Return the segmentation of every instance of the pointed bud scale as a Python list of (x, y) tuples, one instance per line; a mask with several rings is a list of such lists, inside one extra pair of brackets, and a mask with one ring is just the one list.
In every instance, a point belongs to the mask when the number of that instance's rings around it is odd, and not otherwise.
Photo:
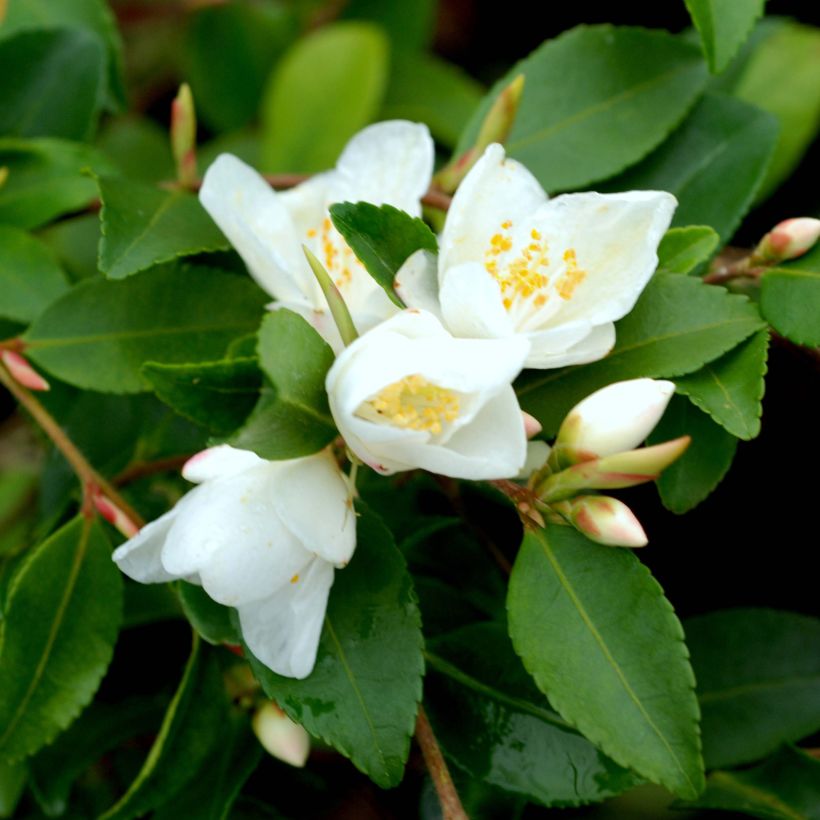
[(630, 509), (620, 500), (605, 496), (579, 496), (557, 505), (558, 511), (591, 540), (603, 545), (635, 548), (644, 546), (649, 542), (640, 523)]
[(171, 120), (171, 145), (177, 168), (177, 177), (182, 187), (193, 188), (196, 181), (196, 119), (193, 99), (190, 87), (184, 82), (180, 87), (178, 94), (172, 103)]
[(344, 299), (336, 285), (322, 264), (304, 244), (302, 247), (304, 254), (329, 306), (332, 316), (344, 344), (348, 345), (358, 337), (358, 333)]
[(6, 367), (11, 375), (18, 383), (32, 391), (50, 391), (50, 384), (32, 368), (25, 358), (18, 353), (10, 350), (3, 350), (0, 354), (0, 359)]
[(788, 219), (780, 223), (771, 231), (765, 235), (756, 248), (752, 256), (752, 263), (770, 265), (796, 258), (804, 254), (814, 246), (820, 238), (820, 219), (804, 217)]
[(2, 188), (7, 180), (9, 175), (9, 171), (8, 166), (0, 166), (0, 188)]
[(261, 744), (271, 755), (284, 762), (296, 767), (304, 767), (309, 754), (310, 738), (304, 728), (295, 723), (273, 702), (268, 701), (257, 710), (252, 719), (252, 727)]
[(531, 439), (542, 431), (542, 425), (534, 416), (522, 411), (522, 415), (525, 432), (527, 439)]

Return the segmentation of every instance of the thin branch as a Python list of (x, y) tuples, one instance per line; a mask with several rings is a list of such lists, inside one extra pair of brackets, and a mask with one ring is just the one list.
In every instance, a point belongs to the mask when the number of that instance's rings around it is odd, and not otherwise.
[(181, 468), (194, 454), (189, 453), (169, 457), (148, 462), (137, 462), (129, 466), (112, 479), (112, 484), (117, 487), (121, 487), (141, 478), (165, 472), (175, 471)]
[(423, 707), (420, 704), (416, 725), (415, 737), (420, 748), (438, 796), (444, 820), (470, 820), (465, 812), (451, 777), (450, 773)]

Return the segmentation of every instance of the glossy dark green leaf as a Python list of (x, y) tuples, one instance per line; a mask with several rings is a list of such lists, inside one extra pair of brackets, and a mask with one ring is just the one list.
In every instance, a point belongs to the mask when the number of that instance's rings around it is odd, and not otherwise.
[(768, 271), (762, 278), (760, 304), (763, 315), (777, 331), (796, 343), (811, 346), (820, 345), (820, 271), (820, 245), (816, 247), (805, 256)]
[(820, 620), (788, 612), (746, 608), (717, 612), (688, 620), (684, 626), (698, 683), (697, 688), (702, 711), (702, 729), (705, 759), (709, 768), (732, 767), (761, 759), (784, 743), (797, 741), (820, 729)]
[(724, 477), (732, 463), (737, 446), (737, 439), (683, 396), (673, 396), (662, 419), (650, 435), (647, 443), (655, 444), (685, 435), (691, 436), (692, 440), (686, 452), (673, 464), (665, 470), (657, 481), (658, 490), (664, 506), (671, 511), (681, 515), (701, 503), (715, 488)]
[(611, 176), (645, 157), (681, 121), (705, 85), (707, 73), (697, 49), (664, 31), (606, 26), (579, 27), (547, 42), (513, 68), (499, 81), (472, 118), (459, 143), (459, 153), (474, 143), (480, 124), (497, 94), (522, 72), (526, 78), (525, 90), (506, 146), (509, 155), (523, 162), (547, 190), (579, 188)]
[(658, 249), (658, 271), (664, 273), (688, 274), (708, 259), (717, 248), (719, 241), (719, 237), (713, 229), (707, 226), (691, 226), (684, 228), (674, 228), (669, 230), (663, 238)]
[(265, 316), (258, 334), (258, 353), (260, 365), (271, 383), (263, 388), (261, 398), (243, 427), (233, 436), (231, 443), (240, 448), (253, 450), (263, 458), (274, 459), (293, 458), (311, 454), (326, 446), (337, 434), (329, 409), (324, 384), (325, 376), (334, 359), (332, 350), (304, 319), (291, 311), (280, 309)]
[(27, 352), (34, 361), (58, 377), (79, 387), (117, 393), (136, 392), (148, 389), (149, 384), (141, 374), (142, 365), (147, 361), (166, 363), (212, 361), (221, 357), (230, 341), (255, 329), (268, 298), (251, 280), (203, 267), (163, 267), (122, 281), (90, 280), (82, 283), (51, 305), (26, 332)]
[(127, 820), (143, 815), (164, 803), (188, 784), (209, 756), (219, 747), (228, 714), (228, 706), (219, 666), (213, 650), (200, 645), (199, 640), (195, 639), (193, 651), (178, 688), (165, 714), (161, 727), (140, 771), (122, 798), (102, 815), (100, 820)]
[(677, 391), (686, 395), (701, 409), (708, 413), (732, 435), (742, 439), (751, 439), (759, 434), (761, 416), (769, 338), (767, 330), (760, 330), (735, 348), (697, 371), (676, 379)]
[(459, 630), (435, 641), (426, 655), (429, 670), (425, 680), (425, 705), (437, 737), (446, 754), (473, 777), (550, 806), (568, 806), (600, 801), (637, 784), (636, 776), (607, 758), (551, 709), (545, 697), (538, 691), (515, 655), (502, 624), (485, 622)]
[(356, 552), (347, 568), (336, 572), (314, 670), (307, 679), (297, 680), (278, 676), (251, 658), (251, 663), (267, 694), (310, 733), (335, 747), (384, 789), (396, 785), (402, 778), (422, 689), (423, 662), (421, 624), (410, 577), (388, 531), (373, 514), (365, 510), (359, 518)]
[(39, 232), (38, 236), (51, 249), (70, 278), (74, 282), (93, 277), (98, 276), (97, 252), (100, 236), (99, 216), (95, 212), (56, 222)]
[(96, 145), (115, 163), (121, 175), (131, 179), (154, 183), (167, 182), (175, 178), (176, 173), (168, 131), (151, 119), (132, 115), (128, 115), (106, 122), (96, 140)]
[(763, 13), (765, 0), (685, 0), (687, 8), (700, 35), (704, 51), (713, 73), (720, 73), (728, 64), (750, 33), (756, 21)]
[(179, 191), (169, 191), (129, 180), (101, 178), (99, 184), (102, 202), (101, 219), (102, 236), (99, 248), (99, 267), (110, 279), (120, 279), (158, 264), (184, 256), (207, 251), (223, 250), (229, 247), (227, 240), (193, 194)]
[(391, 38), (398, 51), (407, 51), (420, 49), (429, 43), (436, 31), (437, 0), (405, 0), (401, 3), (386, 3), (381, 0), (351, 0), (345, 4), (342, 13), (342, 19), (365, 20), (379, 24)]
[(336, 228), (373, 278), (396, 305), (403, 306), (393, 289), (393, 280), (398, 270), (411, 254), (422, 249), (436, 254), (438, 248), (436, 237), (424, 222), (390, 205), (377, 206), (367, 202), (352, 203), (345, 202), (331, 205), (330, 214)]
[(51, 302), (67, 290), (68, 286), (64, 273), (47, 247), (29, 234), (16, 228), (0, 225), (0, 291), (2, 295), (0, 302), (0, 317), (24, 323), (32, 321)]
[(680, 200), (672, 226), (705, 225), (713, 227), (724, 243), (730, 240), (741, 220), (751, 205), (765, 175), (777, 141), (778, 124), (773, 116), (735, 98), (708, 93), (676, 132), (662, 145), (642, 162), (604, 185), (604, 190), (617, 191), (640, 189), (667, 190)]
[(721, 288), (704, 284), (695, 278), (669, 274), (657, 274), (649, 283), (632, 312), (616, 324), (617, 340), (613, 351), (602, 360), (583, 366), (524, 374), (516, 386), (523, 409), (532, 414), (541, 422), (547, 435), (556, 433), (566, 413), (584, 397), (612, 382), (640, 377), (671, 378), (695, 371), (733, 348), (763, 326), (758, 313), (746, 297), (731, 295)]
[(768, 820), (820, 820), (820, 762), (798, 750), (786, 747), (765, 762), (751, 769), (734, 772), (720, 771), (712, 773), (707, 781), (707, 788), (697, 801), (683, 805), (687, 808), (704, 808), (721, 810), (739, 815), (756, 817)]
[(242, 357), (198, 364), (183, 364), (173, 365), (148, 362), (141, 371), (159, 398), (177, 412), (196, 423), (204, 426), (216, 435), (228, 435), (240, 426), (252, 410), (258, 398), (262, 379), (256, 359)]
[(111, 551), (100, 525), (94, 520), (78, 517), (66, 525), (30, 553), (11, 581), (0, 628), (0, 758), (12, 761), (30, 755), (49, 742), (72, 722), (93, 696), (110, 662), (122, 615), (122, 579), (111, 559)]
[(18, 763), (7, 763), (0, 760), (0, 818), (7, 818), (13, 816), (24, 791), (28, 777), (28, 768), (24, 762)]
[(297, 42), (285, 55), (273, 71), (263, 97), (261, 111), (263, 128), (262, 157), (265, 170), (276, 172), (314, 172), (332, 167), (345, 143), (358, 131), (375, 117), (383, 98), (388, 72), (388, 43), (380, 28), (367, 23), (345, 22), (325, 26)]
[(98, 198), (98, 191), (96, 182), (84, 172), (90, 170), (101, 174), (116, 173), (115, 167), (98, 151), (88, 146), (50, 138), (31, 140), (0, 138), (0, 167), (9, 168), (8, 177), (0, 188), (0, 222), (28, 229), (39, 227), (59, 216), (85, 207)]
[(22, 31), (6, 39), (0, 39), (0, 75), (15, 79), (0, 86), (0, 134), (27, 137), (54, 137), (82, 140), (91, 135), (102, 100), (105, 65), (105, 53), (98, 38), (80, 29), (59, 28)]
[(517, 653), (558, 712), (613, 759), (684, 798), (694, 799), (703, 788), (703, 768), (698, 727), (699, 710), (694, 692), (694, 680), (679, 621), (657, 582), (630, 550), (598, 546), (570, 527), (551, 525), (548, 529), (526, 534), (510, 579), (508, 605), (510, 634)]
[(240, 637), (232, 622), (230, 608), (216, 602), (199, 586), (181, 580), (177, 586), (178, 595), (184, 612), (194, 629), (209, 643), (218, 645), (224, 643), (235, 645), (240, 644)]
[(168, 584), (140, 584), (136, 582), (126, 581), (125, 586), (123, 624), (123, 628), (128, 628), (168, 620), (184, 618), (178, 597)]

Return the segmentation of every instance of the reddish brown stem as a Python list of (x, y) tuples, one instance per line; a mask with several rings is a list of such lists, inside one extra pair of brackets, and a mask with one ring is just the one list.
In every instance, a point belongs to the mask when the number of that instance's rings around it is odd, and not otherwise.
[(127, 467), (112, 480), (114, 486), (121, 487), (141, 478), (165, 472), (175, 471), (179, 469), (191, 458), (193, 454), (183, 454), (147, 462), (138, 462)]
[(451, 777), (450, 773), (423, 707), (420, 704), (416, 725), (415, 738), (420, 748), (438, 796), (444, 820), (470, 820), (465, 812)]

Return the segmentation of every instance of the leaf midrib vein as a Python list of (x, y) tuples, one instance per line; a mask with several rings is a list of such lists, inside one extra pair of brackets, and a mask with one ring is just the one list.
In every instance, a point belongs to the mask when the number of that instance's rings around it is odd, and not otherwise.
[(820, 674), (811, 676), (802, 676), (783, 679), (771, 679), (733, 686), (728, 688), (699, 692), (698, 697), (701, 703), (705, 703), (723, 700), (747, 694), (753, 694), (757, 692), (765, 692), (766, 690), (816, 684), (820, 686)]

